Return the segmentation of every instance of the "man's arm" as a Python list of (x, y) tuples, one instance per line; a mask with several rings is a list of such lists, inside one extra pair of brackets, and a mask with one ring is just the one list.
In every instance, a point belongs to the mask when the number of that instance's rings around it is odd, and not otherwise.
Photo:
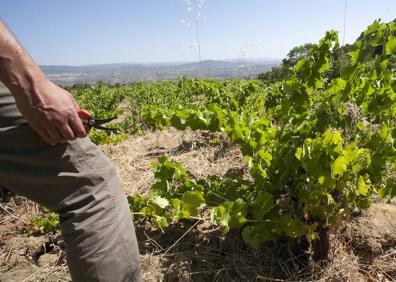
[(77, 138), (86, 136), (85, 130), (78, 116), (76, 104), (70, 93), (59, 87), (53, 83), (45, 76), (37, 65), (8, 29), (4, 23), (0, 20), (0, 79), (9, 89), (15, 98), (18, 107), (24, 117), (32, 127), (42, 138), (46, 142), (53, 145)]

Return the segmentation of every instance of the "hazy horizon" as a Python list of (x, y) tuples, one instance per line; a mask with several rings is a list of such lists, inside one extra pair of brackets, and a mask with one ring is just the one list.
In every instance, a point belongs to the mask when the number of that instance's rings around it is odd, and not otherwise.
[[(116, 62), (100, 63), (86, 64), (76, 65), (54, 64), (48, 64), (50, 65), (42, 64), (38, 65), (48, 67), (54, 66), (77, 67), (102, 66), (100, 65), (145, 65), (149, 66), (151, 65), (155, 66), (166, 65), (171, 65), (194, 64), (199, 64), (199, 61), (195, 60), (190, 60), (186, 61), (165, 61), (159, 62), (155, 61), (149, 62)], [(212, 59), (210, 58), (202, 60), (201, 63), (210, 61), (227, 62), (251, 62), (256, 64), (269, 63), (277, 62), (281, 62), (283, 58), (264, 58), (266, 57), (260, 58), (248, 58), (244, 57), (244, 58), (217, 59)]]

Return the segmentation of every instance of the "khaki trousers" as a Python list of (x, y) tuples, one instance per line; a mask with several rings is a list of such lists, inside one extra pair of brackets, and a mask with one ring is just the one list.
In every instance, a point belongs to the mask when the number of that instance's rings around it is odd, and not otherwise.
[(79, 139), (55, 146), (51, 146), (44, 143), (28, 124), (24, 123), (12, 97), (8, 92), (0, 91), (0, 186), (24, 196), (59, 214), (62, 233), (66, 247), (67, 261), (73, 281), (104, 281), (108, 282), (125, 281), (141, 281), (141, 274), (137, 241), (133, 223), (126, 197), (123, 192), (118, 176), (112, 164), (103, 154), (100, 149), (87, 138)]

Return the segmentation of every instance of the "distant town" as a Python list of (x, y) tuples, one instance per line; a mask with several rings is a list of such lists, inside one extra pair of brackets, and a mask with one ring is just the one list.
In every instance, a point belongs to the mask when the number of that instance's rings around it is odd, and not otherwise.
[(84, 83), (92, 84), (100, 80), (112, 84), (119, 84), (141, 81), (172, 80), (182, 76), (215, 79), (244, 78), (250, 78), (255, 77), (259, 74), (267, 71), (280, 64), (280, 60), (271, 59), (261, 60), (206, 60), (201, 62), (185, 63), (131, 64), (109, 64), (78, 66), (60, 66), (56, 65), (50, 66), (41, 66), (41, 68), (50, 79), (57, 84), (66, 86), (75, 84)]

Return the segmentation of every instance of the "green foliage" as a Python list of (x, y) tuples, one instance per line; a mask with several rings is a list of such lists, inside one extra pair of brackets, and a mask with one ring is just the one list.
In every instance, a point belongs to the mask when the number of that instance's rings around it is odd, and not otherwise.
[(164, 156), (157, 159), (152, 165), (157, 182), (151, 188), (149, 194), (145, 197), (139, 194), (133, 197), (129, 197), (129, 201), (132, 213), (151, 218), (158, 228), (163, 229), (171, 223), (172, 218), (177, 219), (182, 219), (195, 217), (199, 216), (200, 211), (205, 205), (205, 200), (203, 194), (203, 186), (189, 177), (185, 169), (178, 163), (172, 162)]
[[(95, 117), (100, 118), (111, 117), (115, 116), (120, 117), (116, 123), (109, 124), (108, 127), (117, 128), (117, 132), (112, 134), (106, 132), (91, 130), (90, 137), (95, 144), (117, 143), (126, 138), (126, 135), (135, 134), (139, 134), (149, 129), (149, 125), (154, 125), (158, 128), (168, 125), (163, 118), (161, 121), (162, 109), (167, 108), (177, 109), (202, 103), (215, 103), (223, 106), (227, 105), (237, 110), (241, 105), (257, 103), (264, 105), (264, 94), (266, 90), (266, 86), (259, 82), (253, 81), (227, 80), (229, 81), (209, 81), (193, 79), (187, 79), (183, 77), (176, 81), (158, 82), (141, 82), (125, 85), (113, 86), (100, 82), (94, 85), (77, 85), (66, 88), (72, 93), (80, 107), (89, 110)], [(152, 121), (146, 113), (149, 108), (152, 112), (153, 107), (158, 110)], [(256, 99), (251, 99), (251, 91), (258, 93), (261, 98), (261, 102)], [(185, 112), (182, 111), (174, 118), (182, 122)], [(195, 122), (199, 125), (199, 117), (195, 117)], [(183, 125), (181, 122), (177, 128), (184, 129)]]
[(120, 134), (117, 134), (105, 131), (98, 130), (92, 129), (92, 131), (90, 134), (90, 138), (93, 143), (98, 144), (116, 144), (125, 140), (129, 137), (129, 135), (124, 133)]
[(308, 43), (303, 45), (295, 47), (289, 51), (286, 58), (282, 60), (281, 66), (273, 67), (271, 70), (261, 74), (257, 78), (268, 83), (273, 83), (281, 81), (287, 79), (292, 75), (291, 70), (296, 64), (299, 60), (308, 58), (310, 54), (310, 49), (315, 45)]
[(28, 232), (33, 233), (38, 233), (42, 234), (50, 232), (55, 232), (58, 228), (59, 230), (59, 215), (54, 213), (50, 213), (46, 212), (41, 216), (35, 216), (30, 218), (29, 226), (27, 228)]

